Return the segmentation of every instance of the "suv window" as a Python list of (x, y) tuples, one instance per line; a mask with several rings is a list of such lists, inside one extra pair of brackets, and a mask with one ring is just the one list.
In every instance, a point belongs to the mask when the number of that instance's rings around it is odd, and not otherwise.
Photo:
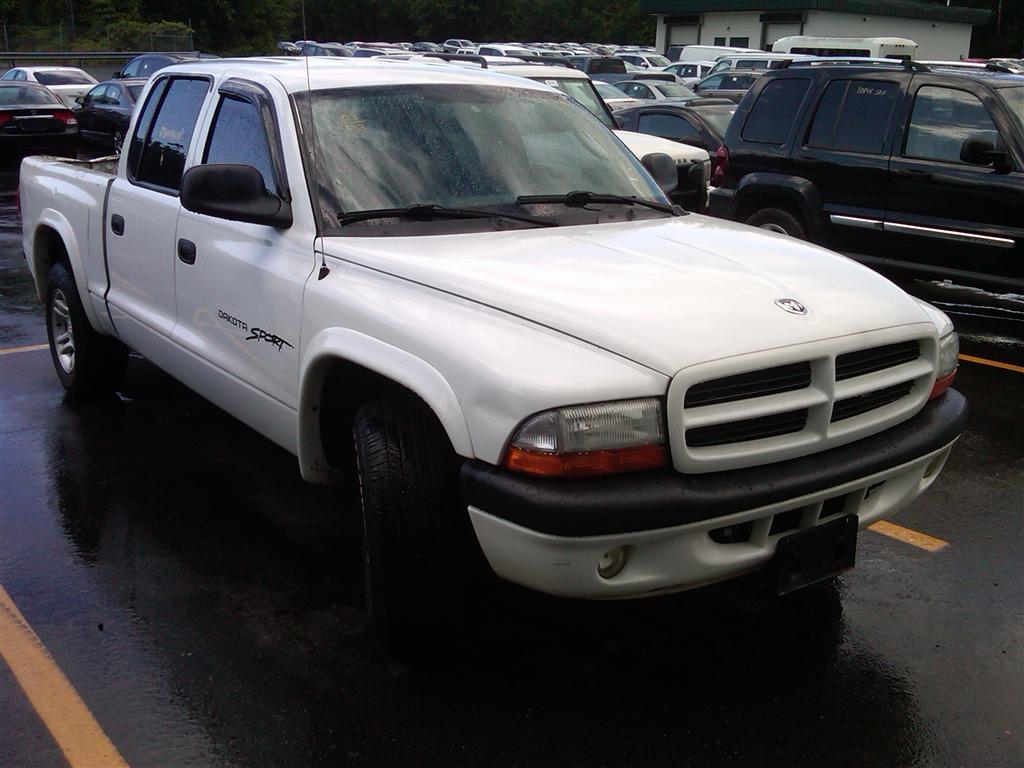
[(698, 130), (682, 117), (672, 115), (655, 113), (641, 115), (638, 124), (638, 132), (673, 140), (682, 140), (688, 138), (695, 138), (700, 135)]
[(269, 142), (261, 113), (253, 103), (225, 95), (220, 102), (202, 162), (211, 164), (220, 163), (249, 165), (260, 171), (266, 188), (275, 193), (279, 192)]
[[(147, 103), (133, 142), (132, 154), (139, 156), (135, 181), (152, 185), (176, 192), (179, 188), (186, 158), (199, 114), (209, 88), (208, 80), (192, 78), (171, 78), (160, 94), (154, 89)], [(154, 118), (148, 121), (150, 106), (158, 96), (162, 96)], [(134, 164), (130, 156), (129, 169)]]
[(767, 83), (758, 96), (748, 115), (742, 130), (742, 138), (746, 141), (773, 144), (784, 144), (810, 82), (807, 78), (780, 78)]
[(891, 117), (900, 91), (897, 83), (885, 81), (851, 80), (835, 80), (829, 83), (820, 101), (809, 133), (808, 146), (855, 152), (879, 154), (883, 151)]
[(978, 97), (966, 91), (940, 86), (924, 86), (917, 90), (903, 155), (909, 157), (955, 163), (960, 163), (960, 153), (963, 142), (972, 137), (986, 138), (996, 145), (1000, 142), (998, 131), (985, 106)]

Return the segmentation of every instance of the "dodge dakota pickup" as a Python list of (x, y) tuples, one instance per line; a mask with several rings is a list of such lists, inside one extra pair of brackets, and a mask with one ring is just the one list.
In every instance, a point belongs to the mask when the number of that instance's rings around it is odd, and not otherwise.
[(853, 566), (858, 530), (912, 503), (938, 476), (966, 421), (966, 400), (950, 386), (957, 368), (958, 341), (948, 318), (863, 266), (821, 248), (747, 226), (686, 213), (664, 197), (676, 181), (675, 165), (663, 154), (638, 159), (584, 107), (549, 86), (491, 71), (377, 60), (265, 59), (191, 61), (162, 70), (145, 86), (120, 158), (88, 163), (29, 157), (20, 167), (24, 249), (45, 313), (55, 372), (72, 398), (109, 393), (117, 387), (130, 348), (293, 454), (304, 480), (359, 488), (370, 623), (383, 643), (430, 634), (439, 602), (456, 593), (479, 553), (499, 577), (551, 594), (593, 599), (636, 597), (686, 589), (764, 569), (782, 594), (826, 579)]

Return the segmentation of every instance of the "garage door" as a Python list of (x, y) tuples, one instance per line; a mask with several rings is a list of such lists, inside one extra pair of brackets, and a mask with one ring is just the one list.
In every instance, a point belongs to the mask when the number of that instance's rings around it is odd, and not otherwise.
[(801, 35), (801, 23), (766, 23), (763, 28), (764, 32), (764, 50), (772, 50), (772, 46), (774, 42), (784, 37)]
[(699, 41), (699, 25), (669, 25), (667, 31), (668, 31), (667, 40), (669, 46), (676, 45), (684, 45), (697, 44)]

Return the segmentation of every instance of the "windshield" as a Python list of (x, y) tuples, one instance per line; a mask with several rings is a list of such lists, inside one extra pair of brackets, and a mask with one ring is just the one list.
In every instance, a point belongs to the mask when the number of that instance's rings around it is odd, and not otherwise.
[(1009, 108), (1011, 113), (1015, 117), (1019, 129), (1024, 133), (1024, 86), (1014, 86), (1001, 89), (999, 91)]
[(0, 105), (48, 105), (61, 104), (58, 98), (43, 87), (36, 87), (25, 85), (12, 85), (2, 84), (0, 88)]
[(590, 59), (588, 71), (592, 74), (624, 74), (626, 71), (626, 62), (620, 59), (608, 57), (607, 58), (595, 57)]
[[(581, 78), (567, 79), (550, 79), (532, 78), (535, 80), (557, 89), (564, 93), (578, 102), (594, 115), (610, 129), (617, 129), (590, 80)], [(621, 99), (622, 94), (613, 89)]]
[(513, 206), (519, 196), (563, 194), (583, 190), (664, 202), (664, 196), (636, 160), (594, 116), (562, 96), (531, 89), (445, 83), (336, 89), (312, 92), (311, 107), (314, 130), (303, 134), (311, 141), (321, 213), (329, 229), (335, 227), (339, 213), (429, 204), (459, 208)]
[(735, 108), (708, 108), (696, 110), (714, 130), (718, 135), (724, 137), (727, 131), (730, 122), (736, 110)]
[(654, 86), (657, 90), (665, 96), (671, 98), (693, 98), (697, 96), (693, 91), (686, 87), (675, 83), (665, 83), (663, 84), (658, 84)]
[(624, 95), (621, 91), (610, 84), (598, 81), (593, 83), (601, 97), (605, 99), (622, 99)]
[(656, 55), (647, 55), (646, 58), (650, 65), (654, 67), (664, 67), (669, 66), (672, 62), (664, 56)]
[(79, 73), (71, 71), (39, 71), (35, 73), (36, 80), (40, 83), (48, 86), (71, 85), (87, 85), (97, 82), (84, 73)]

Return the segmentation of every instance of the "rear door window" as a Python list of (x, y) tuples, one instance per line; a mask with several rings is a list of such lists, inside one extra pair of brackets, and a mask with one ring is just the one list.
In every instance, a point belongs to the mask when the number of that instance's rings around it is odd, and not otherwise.
[(890, 123), (900, 90), (898, 83), (886, 81), (852, 80), (833, 80), (827, 87), (818, 106), (808, 137), (808, 146), (861, 153), (879, 154), (883, 152)]
[[(209, 89), (208, 80), (196, 78), (170, 78), (166, 87), (153, 90), (138, 125), (132, 148), (132, 154), (139, 156), (135, 181), (175, 193), (178, 191), (187, 155), (198, 117)], [(160, 102), (151, 121), (147, 120), (150, 107), (158, 97)], [(128, 168), (132, 167), (132, 159), (130, 155)]]
[(980, 138), (989, 140), (996, 146), (1000, 145), (999, 133), (986, 107), (978, 97), (968, 91), (938, 86), (923, 86), (916, 93), (903, 156), (961, 164), (960, 153), (964, 141), (969, 138)]
[(683, 140), (689, 138), (697, 138), (701, 133), (685, 119), (679, 116), (660, 113), (643, 114), (639, 119), (638, 128), (641, 133), (649, 134), (672, 140)]
[(752, 142), (781, 145), (786, 141), (803, 99), (809, 87), (810, 80), (801, 78), (780, 78), (767, 83), (758, 96), (748, 115), (742, 130), (743, 140)]

